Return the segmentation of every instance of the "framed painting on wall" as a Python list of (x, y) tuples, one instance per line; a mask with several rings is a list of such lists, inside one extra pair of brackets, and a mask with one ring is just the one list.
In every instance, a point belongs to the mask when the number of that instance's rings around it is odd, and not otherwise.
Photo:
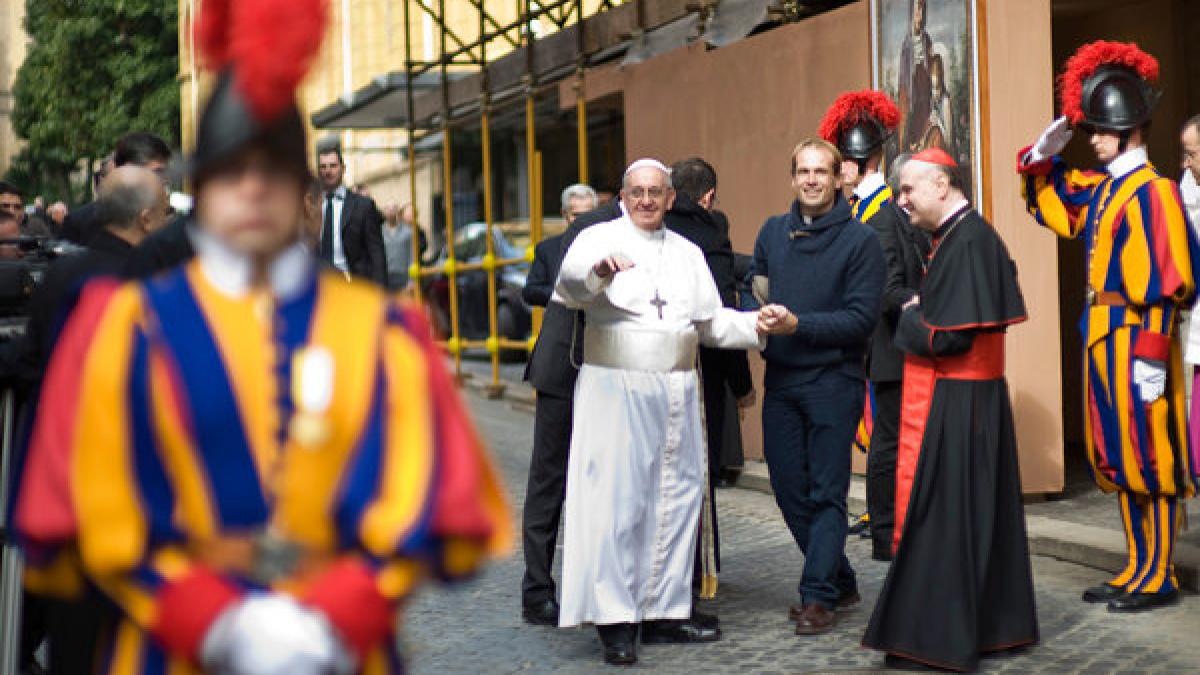
[(887, 162), (902, 153), (913, 153), (932, 146), (942, 147), (962, 166), (966, 192), (977, 206), (984, 204), (983, 139), (980, 93), (982, 87), (981, 72), (979, 0), (870, 0), (870, 27), (872, 50), (872, 86), (890, 95), (900, 108), (901, 120), (898, 129), (884, 147)]

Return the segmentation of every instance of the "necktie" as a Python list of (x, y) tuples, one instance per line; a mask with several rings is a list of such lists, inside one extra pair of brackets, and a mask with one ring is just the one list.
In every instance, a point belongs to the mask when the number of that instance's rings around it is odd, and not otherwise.
[(319, 257), (327, 263), (333, 264), (333, 227), (334, 211), (333, 206), (334, 192), (329, 192), (326, 197), (326, 201), (320, 243)]

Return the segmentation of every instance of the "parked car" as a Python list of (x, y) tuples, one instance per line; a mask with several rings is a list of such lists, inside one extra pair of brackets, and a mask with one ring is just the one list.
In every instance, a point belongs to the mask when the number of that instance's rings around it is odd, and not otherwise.
[[(532, 325), (532, 309), (520, 296), (529, 270), (528, 262), (499, 268), (496, 272), (497, 294), (497, 331), (500, 336), (514, 340), (528, 340)], [(489, 337), (487, 272), (476, 269), (457, 274), (460, 337), (472, 340), (482, 340)], [(428, 303), (435, 330), (442, 338), (451, 335), (449, 292), (449, 278), (445, 273), (422, 277), (422, 292)], [(486, 223), (474, 222), (457, 229), (454, 244), (455, 259), (460, 264), (481, 262), (486, 252)], [(501, 228), (493, 226), (493, 235), (495, 256), (498, 260), (524, 257), (525, 251), (512, 243)], [(432, 264), (440, 266), (446, 262), (447, 253), (444, 247)], [(524, 356), (524, 351), (508, 350), (507, 357)]]

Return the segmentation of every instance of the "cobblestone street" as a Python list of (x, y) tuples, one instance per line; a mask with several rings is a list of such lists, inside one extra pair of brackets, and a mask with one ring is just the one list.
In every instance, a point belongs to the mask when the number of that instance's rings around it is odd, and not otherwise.
[[(717, 600), (704, 609), (718, 612), (724, 636), (720, 642), (706, 645), (639, 646), (638, 671), (670, 673), (784, 673), (873, 672), (883, 669), (883, 656), (858, 646), (886, 570), (885, 564), (871, 561), (866, 541), (852, 537), (847, 552), (857, 571), (864, 604), (844, 616), (835, 633), (815, 638), (796, 637), (786, 616), (800, 572), (801, 559), (770, 496), (749, 490), (733, 489), (718, 491), (724, 566)], [(508, 558), (490, 567), (482, 577), (456, 588), (431, 588), (418, 597), (406, 611), (406, 640), (409, 663), (414, 673), (585, 673), (611, 671), (602, 665), (600, 644), (593, 628), (565, 630), (525, 625), (520, 618), (519, 589), (523, 564), (519, 549)], [(1025, 673), (1188, 673), (1200, 670), (1200, 600), (1190, 595), (1177, 607), (1140, 616), (1118, 616), (1078, 600), (1082, 588), (1106, 579), (1101, 571), (1037, 556), (1033, 560), (1042, 643), (1021, 654), (984, 660), (982, 672)], [(518, 527), (532, 433), (532, 417), (503, 401), (491, 401), (466, 393), (484, 437), (488, 439), (505, 476)]]

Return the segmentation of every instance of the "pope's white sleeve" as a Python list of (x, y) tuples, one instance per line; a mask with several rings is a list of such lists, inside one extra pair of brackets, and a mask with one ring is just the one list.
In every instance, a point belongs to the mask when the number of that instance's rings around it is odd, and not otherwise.
[(579, 309), (593, 302), (607, 287), (612, 279), (612, 274), (607, 278), (601, 278), (594, 272), (594, 266), (603, 256), (596, 254), (596, 246), (590, 246), (589, 232), (585, 230), (576, 239), (567, 251), (562, 263), (556, 285), (553, 299), (572, 309)]
[(723, 307), (715, 310), (710, 320), (697, 322), (696, 326), (700, 343), (706, 346), (727, 349), (765, 349), (767, 336), (758, 334), (756, 326), (758, 315), (757, 311), (740, 311)]

